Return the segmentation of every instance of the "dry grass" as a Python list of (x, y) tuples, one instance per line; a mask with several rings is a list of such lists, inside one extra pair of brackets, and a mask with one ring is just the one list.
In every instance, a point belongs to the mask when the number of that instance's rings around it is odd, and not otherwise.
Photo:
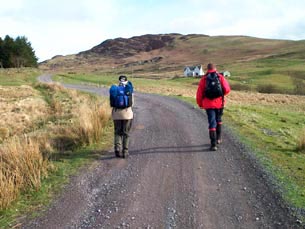
[(105, 126), (109, 119), (110, 115), (110, 107), (105, 108), (107, 107), (105, 105), (102, 107), (95, 103), (91, 104), (82, 104), (79, 108), (79, 113), (78, 111), (79, 117), (79, 122), (76, 129), (78, 133), (77, 133), (80, 137), (82, 142), (89, 144), (95, 143), (99, 141), (101, 138), (103, 131), (104, 126)]
[(0, 209), (6, 208), (9, 204), (17, 198), (20, 192), (30, 189), (37, 189), (40, 187), (42, 178), (47, 174), (48, 167), (48, 163), (43, 157), (40, 151), (40, 147), (38, 142), (31, 138), (24, 136), (22, 137), (15, 137), (6, 142), (0, 146)]
[(19, 86), (15, 87), (11, 86), (0, 86), (0, 117), (1, 115), (0, 124), (0, 142), (9, 137), (16, 135), (22, 134), (28, 129), (32, 127), (34, 121), (41, 118), (45, 117), (48, 113), (48, 109), (47, 104), (39, 93), (30, 86)]
[[(53, 164), (49, 160), (56, 153), (101, 141), (103, 130), (107, 123), (110, 117), (110, 108), (107, 102), (98, 98), (77, 91), (65, 90), (61, 86), (54, 84), (49, 85), (39, 85), (35, 87), (40, 90), (38, 91), (29, 86), (23, 87), (0, 87), (1, 98), (0, 103), (2, 110), (3, 118), (0, 122), (0, 137), (3, 142), (0, 146), (0, 209), (4, 209), (19, 196), (20, 192), (32, 189), (36, 190), (40, 187), (42, 179), (46, 176)], [(28, 117), (26, 122), (19, 121), (20, 117)], [(27, 136), (23, 135), (27, 132)]]
[(195, 97), (196, 93), (196, 91), (195, 86), (193, 89), (183, 88), (169, 87), (165, 85), (161, 85), (157, 88), (158, 87), (152, 87), (148, 85), (142, 88), (140, 87), (136, 87), (138, 91), (154, 93), (166, 95), (179, 95), (189, 97)]
[[(65, 120), (61, 125), (53, 125), (53, 132), (62, 137), (68, 142), (75, 145), (75, 146), (91, 144), (95, 143), (101, 140), (103, 129), (108, 121), (110, 117), (110, 108), (108, 104), (105, 100), (95, 99), (86, 94), (84, 94), (74, 90), (65, 90), (56, 84), (52, 84), (47, 86), (53, 90), (51, 102), (51, 106), (55, 116), (59, 119)], [(57, 95), (63, 92), (68, 94), (64, 97)], [(68, 96), (69, 100), (66, 100)], [(68, 117), (66, 121), (65, 119)]]
[(294, 109), (298, 111), (305, 111), (305, 96), (292, 95), (276, 94), (268, 94), (253, 92), (246, 92), (232, 91), (227, 98), (228, 101), (228, 105), (232, 104), (237, 105), (253, 104), (262, 105), (277, 105), (282, 106), (282, 108), (288, 107), (286, 108), (288, 109)]
[[(262, 105), (283, 105), (283, 107), (289, 105), (289, 109), (293, 108), (299, 111), (305, 111), (305, 96), (294, 95), (278, 94), (270, 94), (254, 92), (236, 91), (232, 90), (230, 94), (226, 98), (228, 107), (230, 104), (237, 105), (253, 104)], [(167, 95), (171, 95), (175, 96), (178, 95), (186, 97), (190, 97), (195, 98), (197, 89), (197, 85), (191, 85), (193, 86), (188, 85), (187, 87), (183, 86), (179, 87), (180, 86), (171, 86), (164, 84), (158, 84), (154, 86), (149, 85), (145, 86), (137, 86), (136, 90), (143, 92), (147, 92), (160, 94)]]

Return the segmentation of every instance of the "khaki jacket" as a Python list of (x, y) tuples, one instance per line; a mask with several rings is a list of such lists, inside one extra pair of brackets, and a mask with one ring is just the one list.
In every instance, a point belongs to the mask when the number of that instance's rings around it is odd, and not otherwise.
[[(132, 107), (129, 107), (124, 109), (112, 108), (112, 119), (115, 120), (128, 120), (133, 119), (133, 112)], [(134, 104), (134, 96), (132, 96), (132, 104)]]
[(129, 107), (124, 109), (112, 108), (112, 119), (115, 120), (128, 120), (133, 119), (133, 114), (132, 107)]

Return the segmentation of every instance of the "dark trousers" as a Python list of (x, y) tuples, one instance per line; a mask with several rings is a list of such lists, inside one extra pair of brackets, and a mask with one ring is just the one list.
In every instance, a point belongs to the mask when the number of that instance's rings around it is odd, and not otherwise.
[(217, 126), (217, 125), (221, 125), (222, 123), (223, 108), (219, 108), (221, 109), (207, 109), (206, 111), (208, 118), (209, 126), (209, 130), (212, 131), (216, 130)]
[(132, 124), (132, 120), (114, 120), (114, 150), (120, 152), (121, 152), (122, 149), (126, 151), (128, 151), (129, 139), (129, 134)]

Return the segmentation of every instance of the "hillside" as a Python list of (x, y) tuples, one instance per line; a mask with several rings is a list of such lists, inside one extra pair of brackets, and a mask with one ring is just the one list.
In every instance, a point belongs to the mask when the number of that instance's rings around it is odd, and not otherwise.
[(126, 58), (137, 54), (143, 52), (149, 52), (153, 50), (161, 49), (169, 46), (173, 44), (175, 37), (170, 35), (145, 35), (143, 36), (138, 36), (127, 39), (123, 38), (111, 39), (105, 41), (89, 50), (79, 53), (78, 56), (82, 56), (89, 57), (95, 54), (98, 56), (106, 56), (112, 58)]
[(220, 67), (234, 69), (234, 65), (241, 63), (250, 63), (254, 64), (258, 61), (269, 59), (274, 60), (274, 58), (284, 60), (279, 65), (285, 64), (285, 60), (299, 60), (303, 61), (305, 58), (305, 41), (276, 40), (272, 39), (265, 39), (243, 36), (213, 36), (193, 34), (188, 35), (174, 34), (161, 34), (157, 35), (149, 35), (137, 36), (129, 38), (119, 38), (107, 40), (89, 50), (84, 51), (76, 54), (65, 56), (57, 56), (40, 64), (40, 68), (44, 69), (59, 70), (65, 69), (70, 70), (117, 72), (122, 72), (142, 74), (162, 74), (181, 75), (184, 66), (201, 64), (205, 65), (209, 62), (216, 62)]

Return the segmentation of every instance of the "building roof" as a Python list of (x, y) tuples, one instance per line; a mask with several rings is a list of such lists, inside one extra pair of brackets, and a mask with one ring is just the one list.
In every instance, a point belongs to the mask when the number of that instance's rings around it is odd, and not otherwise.
[(184, 68), (184, 72), (188, 67), (191, 71), (194, 71), (197, 66), (199, 70), (200, 69), (202, 68), (202, 65), (198, 65), (196, 66), (187, 66)]

